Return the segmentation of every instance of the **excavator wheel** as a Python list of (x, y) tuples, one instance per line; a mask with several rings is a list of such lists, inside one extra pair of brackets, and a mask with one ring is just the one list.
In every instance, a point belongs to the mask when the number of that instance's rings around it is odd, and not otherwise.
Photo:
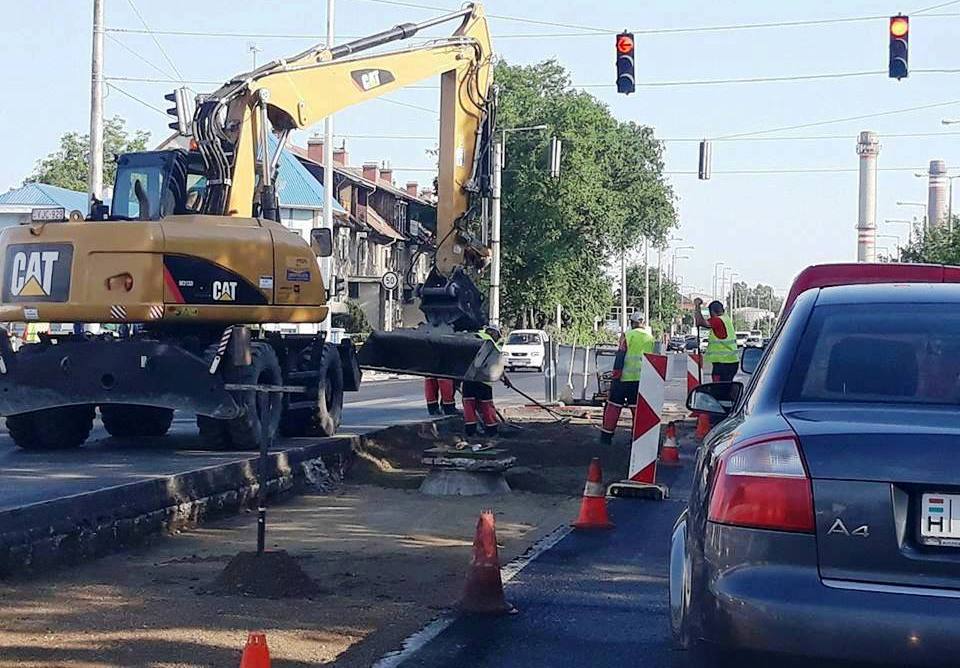
[[(270, 439), (278, 431), (282, 408), (282, 397), (279, 393), (259, 394), (252, 389), (233, 393), (241, 409), (241, 415), (231, 420), (219, 420), (206, 416), (196, 416), (201, 438), (210, 446), (222, 450), (259, 450), (263, 435), (261, 420), (265, 418), (271, 422), (268, 426)], [(247, 366), (231, 367), (224, 372), (225, 382), (243, 384), (282, 385), (282, 374), (276, 354), (269, 344), (262, 342), (254, 342), (250, 344), (251, 354), (251, 364)], [(207, 352), (211, 358), (213, 353)]]
[[(338, 350), (334, 345), (327, 344), (322, 347), (321, 357), (316, 366), (319, 371), (319, 385), (317, 389), (316, 404), (309, 408), (285, 409), (281, 423), (281, 433), (285, 436), (333, 436), (339, 427), (342, 415), (344, 386), (342, 365)], [(309, 350), (303, 353), (305, 364), (310, 365)]]
[(105, 428), (111, 436), (120, 438), (139, 437), (157, 437), (164, 436), (169, 430), (173, 420), (174, 410), (149, 406), (127, 405), (101, 405), (100, 410), (101, 418)]
[(89, 405), (54, 408), (6, 417), (7, 430), (17, 446), (25, 450), (43, 450), (66, 449), (78, 447), (86, 441), (93, 427), (94, 407)]

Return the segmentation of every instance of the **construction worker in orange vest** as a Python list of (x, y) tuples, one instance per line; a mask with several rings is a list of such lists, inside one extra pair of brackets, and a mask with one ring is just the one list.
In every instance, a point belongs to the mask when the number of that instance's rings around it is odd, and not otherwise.
[(644, 315), (635, 311), (630, 317), (630, 329), (621, 335), (618, 350), (614, 363), (613, 376), (603, 414), (600, 440), (602, 444), (611, 444), (622, 408), (626, 406), (633, 410), (636, 404), (644, 353), (653, 353), (655, 345), (655, 339), (644, 325)]
[[(485, 436), (495, 436), (498, 432), (498, 419), (493, 399), (493, 387), (489, 383), (470, 381), (464, 381), (462, 387), (463, 409), (465, 432), (467, 436), (476, 436), (478, 419), (482, 420)], [(501, 332), (499, 326), (492, 323), (476, 334), (480, 339), (492, 341), (498, 352), (500, 349)]]

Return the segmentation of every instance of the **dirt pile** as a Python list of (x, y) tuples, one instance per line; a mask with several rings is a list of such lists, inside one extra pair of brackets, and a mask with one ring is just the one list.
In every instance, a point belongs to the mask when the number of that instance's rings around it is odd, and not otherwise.
[(202, 590), (198, 593), (221, 595), (237, 595), (258, 598), (278, 599), (283, 598), (310, 598), (323, 593), (320, 587), (305, 573), (296, 560), (284, 550), (267, 551), (260, 555), (255, 552), (241, 552), (231, 559), (209, 588)]

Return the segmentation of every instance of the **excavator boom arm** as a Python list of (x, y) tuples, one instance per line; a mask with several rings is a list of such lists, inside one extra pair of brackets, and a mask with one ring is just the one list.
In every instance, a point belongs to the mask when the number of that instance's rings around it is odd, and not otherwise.
[[(205, 140), (203, 130), (216, 112), (225, 114), (224, 130), (213, 135), (213, 142), (219, 142), (224, 132), (233, 144), (232, 164), (228, 178), (212, 178), (215, 183), (224, 182), (226, 198), (210, 198), (211, 206), (224, 206), (226, 210), (209, 212), (248, 217), (253, 213), (259, 187), (272, 178), (257, 156), (265, 154), (265, 117), (274, 130), (283, 133), (312, 126), (328, 115), (441, 74), (437, 240), (436, 269), (448, 276), (456, 267), (483, 264), (485, 253), (471, 239), (464, 222), (471, 211), (472, 195), (487, 184), (480, 176), (484, 159), (483, 129), (490, 119), (488, 100), (492, 79), (491, 45), (487, 22), (480, 6), (472, 4), (461, 11), (420, 24), (404, 24), (378, 34), (329, 49), (311, 48), (291, 60), (272, 63), (229, 81), (201, 105), (195, 126), (200, 129), (201, 151)], [(462, 22), (452, 36), (401, 50), (364, 55), (362, 51), (414, 35), (420, 29), (458, 18)]]

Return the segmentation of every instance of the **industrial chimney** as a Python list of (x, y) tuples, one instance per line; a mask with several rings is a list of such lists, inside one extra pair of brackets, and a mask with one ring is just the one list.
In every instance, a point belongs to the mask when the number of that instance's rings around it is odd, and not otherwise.
[(880, 149), (878, 135), (871, 131), (862, 131), (859, 135), (857, 147), (857, 152), (860, 157), (859, 170), (859, 192), (857, 262), (876, 262), (876, 207), (877, 185), (877, 159)]

